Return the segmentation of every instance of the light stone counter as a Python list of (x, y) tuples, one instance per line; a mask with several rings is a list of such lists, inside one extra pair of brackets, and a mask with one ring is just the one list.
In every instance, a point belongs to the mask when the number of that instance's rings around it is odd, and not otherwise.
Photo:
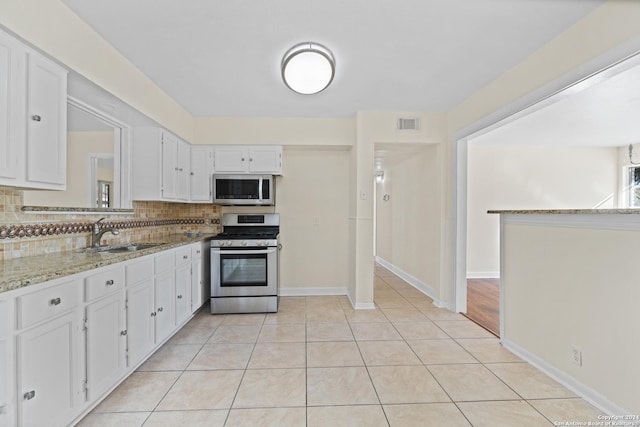
[[(216, 234), (202, 234), (197, 237), (187, 237), (183, 235), (174, 235), (163, 241), (161, 245), (146, 249), (123, 253), (90, 252), (81, 250), (56, 253), (40, 256), (26, 257), (11, 259), (0, 262), (0, 293), (13, 290), (86, 271), (117, 263), (189, 244), (208, 240)], [(155, 242), (139, 242), (143, 243), (157, 243)]]

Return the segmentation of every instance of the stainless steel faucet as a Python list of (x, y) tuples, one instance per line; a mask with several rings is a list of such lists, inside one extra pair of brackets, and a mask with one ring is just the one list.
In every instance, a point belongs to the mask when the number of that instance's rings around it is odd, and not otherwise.
[(99, 223), (105, 219), (104, 217), (97, 221), (92, 225), (90, 245), (92, 248), (100, 246), (100, 241), (102, 237), (105, 233), (110, 232), (114, 235), (117, 235), (121, 232), (117, 229), (113, 228), (103, 228), (102, 230)]

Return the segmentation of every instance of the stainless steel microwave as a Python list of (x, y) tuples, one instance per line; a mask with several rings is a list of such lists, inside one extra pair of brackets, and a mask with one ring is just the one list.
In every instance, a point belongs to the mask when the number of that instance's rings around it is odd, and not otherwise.
[(242, 174), (234, 175), (229, 175), (213, 174), (213, 203), (223, 205), (273, 205), (275, 201), (275, 189), (273, 175)]

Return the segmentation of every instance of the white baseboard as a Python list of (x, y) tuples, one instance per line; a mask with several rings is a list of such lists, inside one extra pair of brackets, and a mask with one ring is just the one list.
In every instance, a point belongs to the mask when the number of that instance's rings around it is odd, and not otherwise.
[(467, 272), (467, 276), (466, 274), (467, 279), (481, 279), (485, 278), (492, 279), (496, 279), (500, 278), (500, 272), (498, 271), (492, 271), (488, 272)]
[(287, 297), (288, 296), (317, 296), (344, 295), (348, 295), (348, 289), (345, 287), (318, 287), (314, 288), (279, 288), (279, 295)]
[(502, 338), (501, 343), (509, 350), (538, 369), (605, 413), (611, 415), (632, 415), (630, 413), (605, 397), (596, 391), (580, 382), (573, 377), (562, 371), (539, 357), (507, 339)]
[(421, 281), (408, 273), (407, 273), (385, 260), (377, 256), (375, 258), (376, 262), (396, 275), (426, 295), (430, 297), (433, 301), (434, 306), (439, 307), (445, 307), (445, 304), (435, 297), (436, 293), (434, 289), (429, 285)]

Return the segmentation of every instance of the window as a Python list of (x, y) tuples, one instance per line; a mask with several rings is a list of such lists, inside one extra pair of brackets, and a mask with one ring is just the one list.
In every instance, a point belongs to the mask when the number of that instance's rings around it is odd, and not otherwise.
[(97, 202), (98, 208), (109, 208), (111, 204), (110, 201), (111, 182), (103, 181), (98, 181), (98, 200)]
[(631, 208), (640, 208), (640, 166), (630, 166), (625, 169), (627, 169), (625, 179), (625, 195), (624, 199), (626, 207)]

